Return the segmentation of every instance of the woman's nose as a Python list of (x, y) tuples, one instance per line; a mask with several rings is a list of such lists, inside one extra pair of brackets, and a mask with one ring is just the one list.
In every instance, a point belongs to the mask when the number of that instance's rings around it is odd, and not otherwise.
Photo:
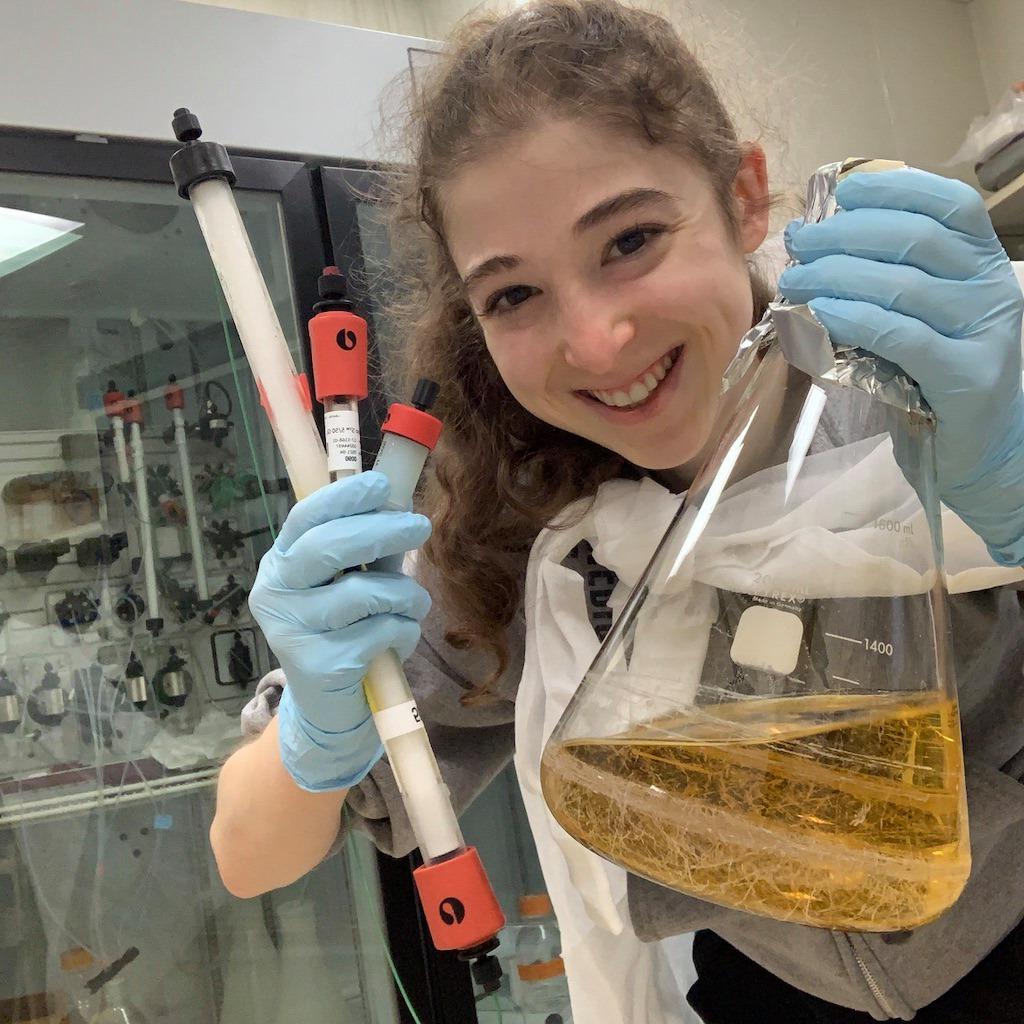
[(564, 318), (565, 347), (565, 359), (568, 365), (595, 375), (605, 374), (613, 370), (618, 363), (622, 349), (633, 341), (636, 334), (635, 325), (631, 317), (593, 307), (575, 310)]

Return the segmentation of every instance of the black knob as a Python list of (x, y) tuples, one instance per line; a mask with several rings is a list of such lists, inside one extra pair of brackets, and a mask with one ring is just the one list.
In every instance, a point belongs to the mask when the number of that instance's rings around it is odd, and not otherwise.
[(175, 111), (172, 121), (172, 128), (177, 139), (182, 142), (193, 142), (199, 139), (203, 133), (198, 117), (186, 108), (180, 108)]
[(347, 291), (347, 280), (337, 267), (331, 266), (325, 268), (318, 281), (318, 294), (325, 299), (341, 299), (346, 297)]
[(415, 387), (411, 401), (411, 405), (415, 408), (421, 411), (427, 411), (433, 406), (439, 392), (439, 385), (435, 382), (425, 378), (419, 380)]
[(494, 956), (486, 955), (475, 959), (471, 965), (471, 973), (475, 982), (485, 994), (490, 994), (499, 990), (501, 986), (502, 970), (500, 963)]
[(254, 666), (251, 652), (239, 633), (234, 633), (234, 641), (229, 651), (229, 658), (228, 673), (233, 682), (243, 686), (254, 678)]

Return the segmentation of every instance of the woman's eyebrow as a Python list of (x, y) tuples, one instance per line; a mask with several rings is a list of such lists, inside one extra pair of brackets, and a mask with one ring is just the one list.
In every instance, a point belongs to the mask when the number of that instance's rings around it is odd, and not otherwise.
[[(678, 198), (659, 189), (647, 188), (636, 188), (627, 190), (603, 200), (581, 216), (573, 228), (573, 234), (579, 235), (617, 215), (657, 202), (674, 201)], [(467, 289), (482, 279), (500, 272), (514, 270), (522, 263), (521, 257), (509, 254), (490, 257), (471, 269), (463, 279), (463, 285)]]
[(493, 275), (502, 271), (514, 270), (523, 262), (519, 257), (512, 255), (500, 255), (488, 258), (469, 271), (463, 280), (463, 285), (467, 289), (483, 278)]
[(678, 198), (658, 189), (648, 188), (634, 188), (622, 192), (602, 201), (580, 217), (573, 229), (573, 233), (578, 235), (621, 213), (628, 212), (656, 202), (673, 201)]

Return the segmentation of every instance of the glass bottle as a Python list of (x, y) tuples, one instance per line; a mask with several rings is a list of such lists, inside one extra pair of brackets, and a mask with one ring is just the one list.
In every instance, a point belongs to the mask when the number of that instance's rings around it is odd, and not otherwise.
[(524, 1013), (543, 1013), (556, 1016), (566, 1024), (571, 1020), (569, 995), (564, 963), (561, 956), (561, 939), (550, 898), (544, 893), (522, 896), (519, 902), (520, 923), (516, 926), (514, 959), (515, 969), (510, 988), (513, 1000)]
[(100, 1006), (88, 1024), (150, 1024), (150, 1018), (131, 1000), (125, 978), (123, 974), (117, 974), (106, 982), (99, 991)]
[(60, 960), (69, 1007), (69, 1024), (89, 1024), (99, 1005), (99, 999), (86, 987), (86, 982), (99, 971), (93, 956), (88, 950), (81, 947), (77, 947), (67, 950), (62, 954)]

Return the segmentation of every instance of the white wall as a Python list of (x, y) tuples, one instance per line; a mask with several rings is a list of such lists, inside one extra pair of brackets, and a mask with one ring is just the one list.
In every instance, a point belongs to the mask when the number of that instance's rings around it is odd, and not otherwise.
[(986, 96), (973, 39), (968, 8), (952, 0), (692, 0), (691, 4), (671, 0), (668, 4), (701, 52), (706, 47), (747, 134), (755, 137), (764, 124), (764, 140), (777, 186), (803, 181), (815, 166), (850, 155), (892, 157), (940, 173), (960, 173), (973, 182), (969, 168), (939, 167), (958, 148), (971, 118), (986, 108)]
[[(629, 0), (633, 6), (652, 7), (668, 15), (713, 67), (728, 93), (746, 134), (764, 140), (777, 188), (802, 183), (814, 166), (850, 154), (876, 154), (902, 158), (913, 164), (974, 180), (970, 167), (946, 168), (941, 166), (959, 147), (971, 119), (989, 107), (972, 26), (972, 11), (986, 5), (1012, 7), (1024, 18), (1024, 0), (976, 0), (971, 7), (955, 0)], [(456, 21), (472, 9), (510, 8), (512, 0), (424, 0), (419, 8), (425, 33), (441, 39)], [(361, 0), (202, 0), (217, 3), (269, 5), (302, 16), (316, 8), (322, 16), (368, 16)], [(376, 19), (389, 18), (397, 25), (409, 14), (401, 0), (383, 0), (373, 9)]]
[[(312, 17), (346, 17), (442, 35), (456, 18), (477, 5), (469, 0), (207, 0), (203, 3), (159, 0), (0, 0), (0, 123), (169, 139), (169, 116), (175, 105), (188, 104), (200, 114), (210, 136), (231, 145), (354, 157), (375, 155), (372, 137), (381, 89), (407, 65), (407, 46), (425, 46), (425, 40), (303, 20)], [(1024, 17), (1023, 0), (896, 0), (660, 0), (704, 55), (709, 56), (737, 104), (746, 134), (757, 136), (763, 123), (775, 180), (781, 186), (801, 182), (815, 165), (852, 153), (894, 156), (935, 171), (957, 149), (971, 118), (987, 109), (992, 67), (983, 75), (973, 37), (988, 31), (1005, 47), (1007, 75), (1013, 65), (1012, 42)], [(284, 18), (208, 5), (229, 3), (292, 12), (297, 18)], [(969, 180), (969, 168), (957, 168)]]
[[(958, 0), (626, 0), (633, 6), (652, 7), (672, 18), (712, 65), (726, 88), (747, 134), (757, 136), (762, 126), (776, 183), (800, 182), (818, 164), (847, 155), (873, 154), (899, 158), (927, 169), (956, 174), (975, 183), (970, 167), (945, 168), (940, 165), (958, 149), (971, 119), (988, 108), (988, 97), (972, 29), (982, 16), (992, 22), (1006, 68), (996, 73), (1009, 80), (1011, 65), (1017, 78), (1024, 77), (1024, 0), (976, 0), (969, 6)], [(456, 19), (473, 8), (508, 8), (513, 0), (424, 0), (428, 32), (442, 36)], [(303, 0), (261, 0), (270, 3), (295, 3)]]
[[(452, 24), (477, 4), (480, 0), (183, 0), (187, 2), (277, 15), (285, 17), (346, 25), (382, 31), (440, 39), (447, 33)], [(510, 6), (516, 0), (502, 0), (504, 6)]]
[(429, 24), (430, 0), (183, 0), (190, 2), (328, 23), (345, 25), (408, 35), (427, 36), (431, 34)]
[(169, 121), (176, 106), (188, 106), (199, 114), (209, 137), (230, 146), (355, 158), (378, 156), (373, 142), (380, 92), (408, 64), (407, 47), (424, 45), (422, 39), (164, 0), (0, 0), (0, 124), (172, 140)]
[(969, 9), (989, 102), (992, 106), (1014, 82), (1024, 79), (1024, 2), (1020, 0), (974, 0)]

